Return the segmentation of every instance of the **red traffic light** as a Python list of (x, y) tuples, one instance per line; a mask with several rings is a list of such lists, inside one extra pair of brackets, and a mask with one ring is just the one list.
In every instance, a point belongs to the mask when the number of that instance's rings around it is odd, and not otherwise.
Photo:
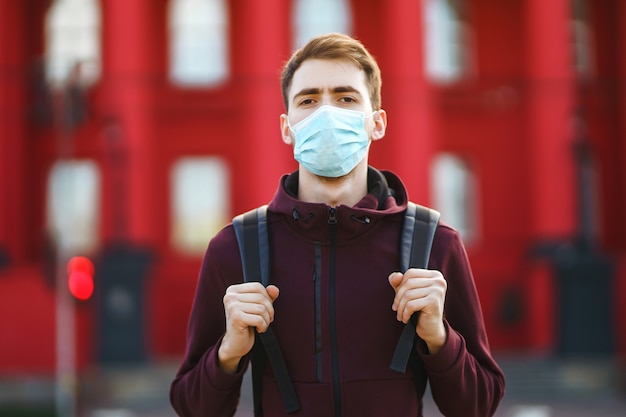
[(88, 258), (81, 256), (71, 257), (68, 263), (68, 287), (71, 294), (76, 298), (80, 300), (87, 300), (92, 296), (94, 288), (94, 281), (93, 277), (94, 273), (94, 267), (92, 262)]

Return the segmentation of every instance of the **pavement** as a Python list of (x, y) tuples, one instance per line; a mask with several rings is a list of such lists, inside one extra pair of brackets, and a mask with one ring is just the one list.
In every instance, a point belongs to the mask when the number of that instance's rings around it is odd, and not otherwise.
[[(524, 356), (496, 356), (507, 377), (507, 392), (497, 412), (495, 417), (626, 417), (626, 364), (610, 358), (592, 359), (588, 358), (566, 359)], [(169, 384), (176, 370), (177, 363), (166, 363), (102, 370), (92, 370), (81, 375), (77, 417), (177, 417), (169, 404), (168, 396)], [(0, 416), (4, 416), (2, 404), (22, 397), (30, 403), (54, 398), (54, 387), (41, 381), (14, 381), (0, 377)], [(253, 417), (250, 375), (246, 375), (242, 389), (241, 405), (234, 417)], [(424, 417), (442, 417), (428, 391), (425, 396)], [(47, 416), (51, 414), (19, 414), (26, 416)]]

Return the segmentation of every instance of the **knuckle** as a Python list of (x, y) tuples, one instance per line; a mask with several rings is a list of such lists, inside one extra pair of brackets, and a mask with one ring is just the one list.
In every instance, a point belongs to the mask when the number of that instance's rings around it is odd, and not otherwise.
[(233, 295), (227, 292), (224, 296), (223, 299), (223, 303), (226, 307), (227, 306), (232, 303), (232, 302), (234, 299)]
[(266, 330), (265, 321), (261, 318), (257, 316), (254, 321), (249, 323), (249, 328), (253, 328), (259, 332), (263, 332)]

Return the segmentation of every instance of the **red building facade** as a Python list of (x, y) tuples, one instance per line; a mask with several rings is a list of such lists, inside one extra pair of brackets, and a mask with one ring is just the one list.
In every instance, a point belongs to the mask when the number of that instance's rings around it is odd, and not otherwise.
[[(471, 174), (472, 236), (467, 243), (493, 348), (500, 351), (528, 351), (558, 354), (569, 311), (562, 303), (608, 306), (611, 352), (626, 354), (626, 309), (626, 219), (626, 128), (624, 124), (626, 65), (626, 6), (620, 0), (587, 1), (585, 19), (592, 70), (577, 68), (576, 39), (571, 30), (577, 8), (568, 0), (546, 2), (538, 0), (465, 0), (461, 11), (467, 51), (462, 75), (447, 84), (433, 82), (425, 73), (425, 5), (419, 0), (351, 0), (351, 33), (362, 40), (379, 60), (383, 75), (383, 106), (390, 116), (387, 138), (372, 147), (372, 165), (397, 172), (406, 181), (412, 201), (434, 204), (433, 164), (442, 153), (463, 160)], [(296, 168), (290, 151), (279, 138), (278, 117), (284, 110), (277, 75), (292, 49), (295, 32), (293, 16), (295, 2), (288, 0), (227, 0), (228, 74), (223, 82), (207, 88), (182, 88), (169, 80), (169, 0), (100, 1), (100, 74), (97, 82), (70, 101), (42, 80), (39, 64), (46, 53), (46, 22), (52, 0), (0, 0), (0, 312), (0, 372), (48, 372), (54, 368), (56, 290), (46, 270), (55, 269), (49, 253), (55, 242), (46, 234), (50, 176), (60, 159), (89, 160), (97, 167), (99, 182), (97, 201), (97, 240), (86, 253), (97, 261), (118, 243), (150, 252), (150, 263), (140, 288), (145, 359), (166, 360), (183, 354), (187, 319), (202, 254), (182, 252), (175, 247), (172, 171), (183, 158), (216, 157), (224, 163), (228, 184), (226, 219), (272, 198), (279, 176)], [(587, 281), (607, 287), (593, 301), (563, 297), (568, 282), (558, 264), (558, 254), (573, 247), (610, 259), (610, 278), (602, 282), (592, 267)], [(75, 305), (79, 365), (95, 363), (100, 345), (101, 306), (94, 300)], [(74, 104), (81, 113), (65, 119)]]

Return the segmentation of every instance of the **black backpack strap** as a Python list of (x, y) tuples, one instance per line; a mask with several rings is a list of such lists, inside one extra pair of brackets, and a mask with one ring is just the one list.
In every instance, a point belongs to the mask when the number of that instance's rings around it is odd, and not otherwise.
[[(401, 268), (404, 273), (410, 268), (427, 268), (433, 240), (440, 216), (437, 211), (409, 202), (404, 221), (400, 249), (400, 256)], [(417, 314), (416, 312), (405, 326), (396, 347), (390, 367), (394, 371), (405, 373), (411, 354), (414, 350), (414, 343), (417, 336), (415, 330), (417, 323)], [(425, 385), (425, 377), (424, 381), (419, 383)]]
[[(260, 282), (266, 287), (269, 283), (269, 266), (270, 262), (269, 249), (269, 237), (267, 223), (267, 206), (265, 205), (233, 218), (233, 224), (238, 242), (243, 268), (244, 282)], [(262, 378), (264, 371), (266, 354), (269, 360), (275, 375), (278, 387), (284, 402), (286, 412), (290, 413), (300, 410), (299, 402), (285, 363), (283, 355), (277, 340), (270, 326), (265, 333), (255, 333), (256, 339), (252, 354), (252, 375), (255, 416), (261, 414), (261, 400)]]
[(268, 286), (269, 276), (269, 236), (267, 226), (267, 206), (265, 205), (236, 216), (232, 221), (239, 246), (243, 269), (244, 282), (261, 282), (264, 286)]

